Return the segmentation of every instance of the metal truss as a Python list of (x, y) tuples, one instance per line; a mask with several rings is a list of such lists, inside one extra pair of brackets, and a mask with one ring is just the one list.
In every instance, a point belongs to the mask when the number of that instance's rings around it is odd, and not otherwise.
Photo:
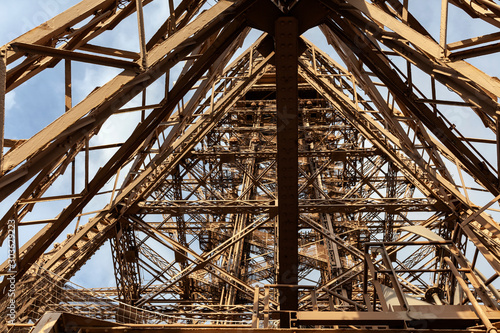
[[(493, 0), (442, 0), (440, 34), (427, 30), (407, 0), (221, 0), (214, 4), (201, 0), (168, 1), (170, 15), (146, 41), (144, 7), (156, 1), (85, 0), (1, 48), (0, 56), (0, 107), (3, 132), (5, 94), (64, 62), (65, 109), (59, 118), (30, 138), (15, 141), (1, 136), (0, 198), (16, 201), (0, 220), (0, 240), (15, 243), (14, 256), (1, 265), (0, 310), (7, 317), (11, 282), (15, 281), (16, 321), (0, 326), (5, 331), (84, 329), (88, 332), (207, 328), (254, 330), (291, 329), (345, 331), (465, 331), (496, 332), (500, 324), (500, 294), (494, 283), (500, 275), (500, 226), (486, 211), (500, 199), (500, 157), (482, 153), (481, 145), (492, 144), (498, 148), (500, 83), (496, 77), (471, 65), (467, 59), (499, 53), (499, 32), (448, 43), (448, 6), (497, 30), (500, 26), (500, 5)], [(86, 288), (72, 286), (70, 279), (109, 241), (116, 287)], [(72, 96), (72, 64), (76, 62), (118, 68), (123, 71), (75, 105)], [(97, 37), (112, 30), (132, 14), (137, 14), (139, 53), (98, 44)], [(124, 113), (138, 114), (136, 127), (125, 141), (94, 146), (103, 126)], [(470, 138), (447, 116), (449, 109), (472, 114), (484, 127), (484, 132)], [(50, 219), (26, 220), (36, 208), (57, 201), (68, 203)], [(326, 38), (328, 50), (319, 48), (301, 35), (310, 29)], [(24, 245), (10, 235), (38, 226), (38, 232)], [(147, 104), (146, 93), (160, 83), (165, 93), (155, 104)], [(61, 195), (48, 195), (58, 181), (69, 184)], [(98, 211), (89, 209), (97, 198), (107, 198)], [(99, 162), (94, 153), (111, 152), (109, 160)], [(138, 96), (143, 98), (140, 105), (129, 104)], [(95, 173), (89, 172), (94, 162), (99, 167)]]

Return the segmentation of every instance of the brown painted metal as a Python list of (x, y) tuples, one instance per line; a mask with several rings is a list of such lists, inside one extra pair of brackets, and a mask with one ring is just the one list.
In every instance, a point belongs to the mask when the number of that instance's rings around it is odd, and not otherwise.
[[(277, 278), (278, 284), (289, 285), (298, 285), (298, 224), (299, 220), (298, 203), (298, 80), (297, 64), (298, 60), (298, 20), (293, 17), (283, 17), (276, 20), (275, 30), (276, 66), (276, 96), (277, 118), (277, 175), (278, 197), (278, 274)], [(295, 288), (283, 287), (279, 290), (280, 310), (285, 311), (298, 311), (298, 292)], [(291, 314), (283, 312), (280, 317), (280, 328), (290, 328)]]
[[(449, 43), (452, 22), (448, 6), (497, 29), (500, 25), (500, 7), (494, 1), (480, 0), (473, 2), (443, 0), (435, 5), (442, 12), (438, 32), (425, 29), (408, 0), (237, 0), (168, 2), (170, 15), (147, 42), (145, 27), (148, 11), (142, 8), (156, 0), (85, 0), (3, 47), (0, 62), (0, 135), (1, 145), (0, 198), (14, 201), (0, 221), (0, 239), (7, 243), (10, 221), (19, 229), (42, 225), (39, 231), (16, 251), (16, 294), (18, 322), (1, 328), (68, 331), (77, 328), (91, 332), (155, 330), (168, 332), (199, 329), (272, 331), (271, 326), (286, 329), (346, 331), (420, 332), (477, 330), (495, 333), (500, 321), (500, 294), (495, 287), (500, 273), (500, 226), (488, 213), (499, 198), (499, 110), (500, 84), (497, 78), (470, 65), (466, 60), (499, 53), (497, 32)], [(45, 128), (27, 139), (4, 138), (5, 94), (64, 60), (65, 112)], [(116, 288), (93, 288), (93, 294), (68, 282), (108, 240), (111, 244)], [(120, 74), (73, 106), (72, 65), (74, 61), (124, 69)], [(139, 53), (99, 44), (97, 37), (112, 30), (135, 12), (138, 21)], [(116, 116), (137, 114), (139, 120), (125, 142), (93, 144)], [(488, 132), (465, 136), (442, 111), (448, 108), (457, 113), (467, 110)], [(338, 55), (337, 59), (299, 35), (317, 25)], [(66, 200), (67, 205), (50, 218), (28, 217), (41, 206)], [(160, 102), (146, 103), (154, 83), (167, 81)], [(0, 312), (5, 314), (9, 282), (6, 277), (1, 283)], [(61, 194), (51, 191), (64, 179), (71, 183)], [(95, 212), (88, 205), (107, 195), (104, 205)], [(104, 163), (94, 157), (109, 149), (115, 149)], [(497, 162), (482, 151), (485, 147), (496, 148)], [(124, 106), (141, 93), (141, 106)], [(478, 189), (490, 203), (477, 205)], [(256, 41), (244, 52), (237, 49), (251, 39)], [(256, 39), (250, 32), (251, 28), (266, 31)], [(68, 229), (70, 233), (61, 243), (53, 243)], [(0, 273), (7, 274), (9, 261), (0, 265)], [(110, 295), (123, 303), (103, 301)], [(429, 79), (430, 87), (418, 79), (420, 75)], [(461, 182), (456, 183), (452, 174), (457, 171)], [(129, 169), (120, 185), (119, 175)], [(100, 169), (91, 173), (94, 162)], [(84, 312), (93, 319), (78, 316)]]
[(28, 44), (20, 43), (13, 43), (9, 45), (11, 45), (12, 49), (19, 53), (35, 54), (39, 54), (48, 56), (56, 58), (86, 62), (94, 64), (133, 70), (139, 68), (136, 64), (131, 62), (98, 56), (91, 55), (87, 54), (56, 49), (43, 46), (32, 45)]

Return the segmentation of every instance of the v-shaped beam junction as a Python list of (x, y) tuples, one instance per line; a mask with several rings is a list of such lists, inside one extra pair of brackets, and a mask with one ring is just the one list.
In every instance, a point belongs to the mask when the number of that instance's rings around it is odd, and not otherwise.
[[(406, 1), (322, 0), (273, 1), (269, 0), (221, 0), (209, 8), (204, 1), (181, 1), (176, 9), (170, 1), (171, 15), (146, 44), (142, 39), (142, 54), (90, 44), (91, 40), (120, 23), (136, 10), (137, 1), (87, 0), (5, 46), (8, 67), (5, 91), (11, 90), (62, 60), (126, 67), (124, 71), (90, 95), (28, 140), (5, 140), (8, 150), (1, 165), (0, 198), (5, 199), (27, 182), (31, 182), (1, 221), (2, 239), (8, 239), (8, 221), (15, 219), (16, 229), (42, 223), (42, 229), (17, 252), (15, 277), (22, 292), (22, 314), (35, 321), (37, 300), (29, 297), (28, 287), (35, 263), (58, 274), (61, 280), (73, 276), (107, 239), (120, 240), (112, 247), (123, 252), (114, 254), (117, 294), (123, 301), (166, 311), (199, 315), (185, 310), (205, 302), (212, 313), (204, 317), (221, 323), (231, 316), (253, 316), (255, 326), (259, 308), (265, 309), (264, 324), (268, 326), (271, 312), (279, 313), (281, 328), (297, 325), (345, 325), (336, 312), (348, 313), (375, 327), (381, 322), (367, 311), (374, 309), (388, 318), (391, 307), (402, 317), (386, 325), (416, 325), (408, 314), (414, 298), (430, 307), (445, 303), (453, 310), (468, 302), (474, 307), (460, 320), (452, 316), (443, 321), (465, 328), (478, 317), (489, 330), (497, 313), (495, 306), (500, 296), (492, 284), (500, 273), (500, 226), (484, 210), (473, 204), (475, 187), (496, 198), (499, 193), (498, 172), (492, 159), (481, 154), (476, 143), (497, 143), (494, 139), (464, 137), (440, 110), (442, 105), (470, 109), (493, 135), (497, 134), (498, 80), (469, 65), (465, 59), (497, 52), (498, 32), (459, 42), (436, 41), (410, 11)], [(140, 120), (126, 141), (96, 147), (92, 140), (116, 113), (141, 112)], [(448, 2), (494, 26), (499, 26), (498, 8), (493, 1)], [(71, 165), (77, 165), (82, 159), (87, 180), (79, 189), (73, 167), (72, 190), (50, 197), (45, 195)], [(145, 94), (141, 107), (123, 107), (160, 78), (165, 78), (165, 96), (156, 104), (147, 106)], [(344, 67), (299, 35), (317, 25), (337, 53)], [(32, 209), (52, 200), (72, 200), (50, 220), (24, 221)], [(92, 177), (88, 172), (94, 150), (117, 149)], [(104, 194), (112, 195), (97, 215), (80, 227), (93, 199)], [(488, 310), (485, 317), (478, 302), (460, 291), (465, 281), (458, 270), (462, 270)], [(432, 96), (426, 97), (412, 73), (414, 65), (430, 78)], [(439, 236), (445, 243), (422, 241), (407, 228), (421, 227)], [(237, 49), (251, 37), (250, 28), (266, 32), (246, 51), (237, 56)], [(497, 274), (483, 277), (476, 264), (480, 255)], [(440, 98), (439, 83), (453, 91), (461, 101)], [(76, 230), (53, 250), (47, 250), (70, 225)], [(446, 36), (447, 13), (443, 13), (441, 36)], [(455, 183), (450, 165), (457, 168), (461, 184)], [(157, 248), (153, 238), (176, 248)], [(154, 259), (165, 249), (173, 258)], [(130, 167), (121, 187), (117, 177)], [(8, 273), (9, 260), (0, 267), (1, 273)], [(114, 186), (108, 191), (105, 184), (114, 177)], [(39, 288), (49, 288), (33, 275)], [(176, 278), (167, 284), (162, 274)], [(119, 229), (118, 224), (142, 227)], [(0, 287), (7, 294), (7, 278)], [(141, 286), (140, 275), (150, 279)], [(72, 86), (67, 71), (65, 86)], [(360, 328), (359, 321), (346, 321)], [(251, 288), (258, 287), (252, 299)], [(330, 317), (314, 316), (327, 312)]]

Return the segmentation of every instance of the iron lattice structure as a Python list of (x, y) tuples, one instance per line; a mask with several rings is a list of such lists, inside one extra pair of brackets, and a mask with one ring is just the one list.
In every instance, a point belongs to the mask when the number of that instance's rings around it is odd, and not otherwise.
[[(496, 150), (483, 157), (481, 144), (498, 145), (500, 80), (468, 63), (469, 58), (490, 56), (499, 51), (500, 5), (492, 0), (442, 0), (441, 25), (437, 40), (413, 14), (421, 5), (398, 0), (221, 0), (213, 5), (201, 0), (169, 1), (170, 15), (147, 41), (143, 8), (154, 0), (85, 0), (1, 48), (0, 68), (1, 116), (3, 122), (5, 94), (63, 61), (66, 109), (55, 121), (27, 140), (2, 139), (0, 198), (16, 201), (0, 221), (2, 240), (17, 250), (0, 268), (4, 278), (0, 286), (2, 310), (6, 319), (9, 313), (11, 281), (15, 281), (16, 320), (2, 325), (3, 330), (20, 331), (50, 325), (55, 330), (134, 330), (212, 327), (235, 329), (282, 328), (353, 330), (496, 331), (500, 296), (494, 285), (500, 273), (500, 225), (486, 212), (500, 197)], [(85, 289), (68, 282), (105, 243), (110, 243), (116, 287)], [(75, 62), (119, 68), (122, 72), (78, 103), (73, 103), (71, 67)], [(110, 32), (132, 14), (137, 14), (139, 53), (92, 43), (101, 34)], [(449, 43), (448, 6), (492, 29), (493, 33)], [(125, 141), (104, 145), (93, 144), (102, 127), (122, 114), (139, 114), (137, 125)], [(485, 128), (474, 137), (466, 136), (446, 115), (469, 111)], [(27, 221), (31, 210), (56, 199), (68, 204), (51, 219)], [(312, 28), (327, 39), (329, 51), (322, 50), (301, 35)], [(146, 92), (160, 82), (166, 93), (157, 103), (147, 103)], [(23, 245), (10, 235), (40, 225), (39, 231)], [(61, 179), (70, 185), (59, 195), (46, 194)], [(109, 151), (111, 157), (103, 163), (92, 159), (90, 152)], [(108, 198), (96, 213), (89, 203), (97, 198)], [(488, 205), (473, 203), (479, 195), (487, 196)], [(142, 105), (130, 105), (130, 101), (142, 94)], [(460, 181), (452, 178), (456, 168)], [(83, 170), (83, 180), (75, 170)]]

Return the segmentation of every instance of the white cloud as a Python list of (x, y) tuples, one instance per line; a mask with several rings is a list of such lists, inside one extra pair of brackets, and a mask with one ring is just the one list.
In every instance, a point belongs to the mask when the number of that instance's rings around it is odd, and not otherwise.
[(6, 112), (8, 112), (16, 106), (16, 92), (14, 91), (12, 91), (5, 95), (5, 106)]
[[(10, 41), (19, 35), (45, 21), (68, 7), (71, 0), (23, 0), (9, 1), (3, 0), (0, 15), (0, 45)], [(102, 86), (117, 74), (119, 70), (96, 66), (83, 65), (75, 63), (73, 73), (74, 98), (76, 102), (84, 98), (98, 86)], [(138, 112), (111, 117), (102, 127), (98, 136), (93, 139), (93, 144), (98, 145), (117, 143), (125, 141), (138, 123)], [(115, 47), (128, 50), (138, 50), (137, 28), (135, 24), (136, 19), (135, 15), (131, 15), (123, 25), (105, 33), (97, 40), (96, 44)], [(107, 246), (91, 259), (85, 268), (81, 270), (75, 278), (79, 281), (88, 281), (91, 286), (102, 286), (97, 282), (113, 276), (112, 265), (105, 265), (112, 261)], [(438, 36), (439, 30), (439, 10), (426, 10), (433, 6), (439, 9), (440, 3), (433, 0), (422, 0), (413, 4), (420, 20), (431, 32), (434, 36)], [(149, 38), (168, 16), (167, 1), (156, 1), (145, 8), (147, 34)], [(91, 178), (98, 168), (105, 164), (117, 149), (91, 151)], [(459, 113), (450, 111), (449, 119), (458, 126), (468, 126), (471, 131), (476, 127), (470, 126), (474, 119), (471, 113)], [(7, 111), (17, 108), (21, 109), (23, 99), (30, 95), (13, 91), (6, 96), (6, 107)], [(473, 35), (484, 33), (476, 30), (479, 25), (467, 25), (467, 29), (454, 29), (450, 31), (450, 41), (465, 39), (464, 32)], [(148, 105), (157, 102), (162, 96), (162, 86), (158, 85), (148, 90)], [(98, 198), (85, 207), (87, 211), (100, 209), (109, 201)], [(81, 187), (83, 179), (83, 156), (79, 156), (77, 167), (77, 178)], [(0, 204), (0, 208), (8, 210), (20, 193), (16, 193)], [(69, 177), (55, 184), (55, 190), (69, 189)], [(183, 64), (172, 68), (171, 77), (173, 81)], [(483, 62), (490, 72), (496, 66), (489, 66), (492, 62)], [(102, 285), (114, 285), (114, 280), (107, 280)], [(130, 106), (139, 104), (139, 99), (135, 98)], [(319, 37), (320, 44), (327, 46), (324, 39)], [(120, 177), (122, 180), (127, 171), (123, 170)], [(16, 126), (16, 133), (23, 134)], [(33, 219), (46, 217), (44, 216), (34, 216)], [(317, 29), (310, 34), (318, 34)], [(112, 180), (106, 187), (112, 186)], [(454, 23), (457, 18), (452, 15)], [(7, 252), (1, 250), (0, 255)], [(78, 1), (71, 1), (72, 5)], [(470, 28), (476, 29), (471, 32)]]
[(14, 1), (2, 1), (0, 15), (0, 31), (3, 31), (0, 35), (0, 45), (4, 45), (20, 35), (30, 30), (43, 23), (72, 6), (76, 2), (69, 0), (18, 0)]
[(117, 75), (119, 74), (120, 70), (101, 66), (91, 66), (87, 64), (81, 64), (75, 63), (73, 69), (73, 95), (74, 101), (73, 105), (75, 105), (86, 97), (96, 88), (104, 85)]

